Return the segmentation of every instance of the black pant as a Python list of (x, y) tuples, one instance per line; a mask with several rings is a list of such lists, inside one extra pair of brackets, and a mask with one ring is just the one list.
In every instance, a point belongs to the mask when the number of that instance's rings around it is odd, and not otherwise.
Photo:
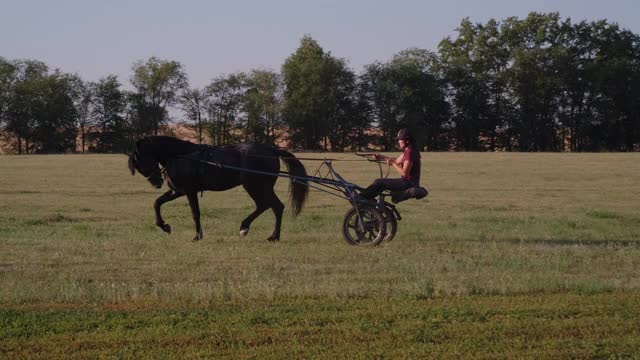
[(405, 190), (416, 185), (412, 182), (406, 179), (402, 178), (395, 178), (391, 179), (387, 178), (380, 178), (375, 180), (371, 185), (361, 192), (361, 196), (367, 199), (372, 199), (374, 198), (385, 190), (398, 191)]

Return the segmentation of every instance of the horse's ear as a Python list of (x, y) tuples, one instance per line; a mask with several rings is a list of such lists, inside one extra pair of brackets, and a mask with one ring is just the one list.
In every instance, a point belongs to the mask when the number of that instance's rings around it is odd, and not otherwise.
[(128, 165), (130, 171), (132, 175), (135, 175), (135, 166), (134, 153), (129, 154)]

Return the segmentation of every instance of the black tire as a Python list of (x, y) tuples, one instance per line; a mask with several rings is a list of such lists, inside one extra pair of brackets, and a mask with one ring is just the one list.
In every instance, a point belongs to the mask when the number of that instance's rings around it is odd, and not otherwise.
[[(379, 210), (372, 206), (358, 206), (358, 210), (354, 207), (347, 211), (344, 217), (343, 226), (343, 234), (345, 241), (351, 245), (375, 246), (380, 244), (386, 236), (386, 226), (384, 217)], [(361, 216), (364, 221), (362, 223), (359, 221)]]
[(395, 236), (397, 232), (398, 227), (398, 223), (395, 215), (392, 210), (385, 206), (385, 210), (383, 215), (386, 225), (386, 234), (382, 241), (392, 241)]

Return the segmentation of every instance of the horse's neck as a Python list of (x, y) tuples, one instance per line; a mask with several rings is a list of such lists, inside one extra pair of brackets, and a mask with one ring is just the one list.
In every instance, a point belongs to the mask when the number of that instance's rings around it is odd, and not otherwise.
[(197, 145), (184, 141), (176, 139), (172, 139), (158, 142), (153, 145), (154, 147), (153, 151), (156, 155), (159, 162), (163, 163), (167, 160), (173, 157), (190, 153), (197, 150)]

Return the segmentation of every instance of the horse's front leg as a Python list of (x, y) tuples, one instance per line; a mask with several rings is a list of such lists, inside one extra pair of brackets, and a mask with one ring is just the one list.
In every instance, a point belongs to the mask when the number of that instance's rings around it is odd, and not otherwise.
[(193, 218), (195, 223), (196, 229), (196, 234), (193, 241), (197, 241), (203, 239), (203, 235), (201, 227), (200, 218), (199, 202), (198, 201), (197, 192), (188, 192), (187, 195)]
[(184, 195), (184, 193), (173, 191), (175, 190), (169, 190), (159, 197), (158, 197), (154, 203), (154, 207), (156, 219), (156, 225), (160, 227), (163, 231), (167, 233), (171, 233), (171, 229), (170, 225), (165, 223), (161, 215), (161, 211), (160, 210), (161, 206), (165, 203), (173, 200)]

